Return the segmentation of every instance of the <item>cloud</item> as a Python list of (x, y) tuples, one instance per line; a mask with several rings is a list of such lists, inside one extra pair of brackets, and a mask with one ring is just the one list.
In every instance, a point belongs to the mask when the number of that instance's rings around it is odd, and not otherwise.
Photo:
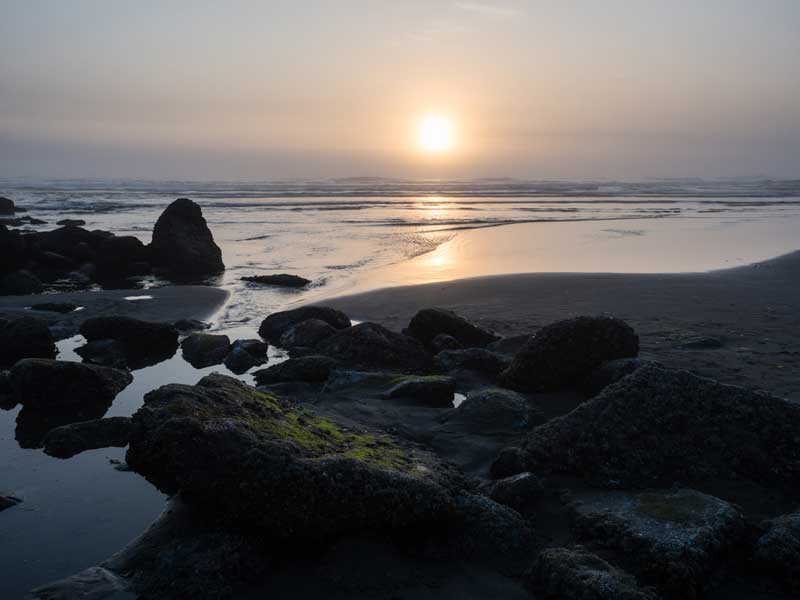
[(494, 3), (462, 1), (458, 1), (453, 4), (457, 9), (471, 13), (480, 16), (503, 19), (512, 18), (520, 15), (521, 11), (519, 9), (505, 5), (499, 5)]

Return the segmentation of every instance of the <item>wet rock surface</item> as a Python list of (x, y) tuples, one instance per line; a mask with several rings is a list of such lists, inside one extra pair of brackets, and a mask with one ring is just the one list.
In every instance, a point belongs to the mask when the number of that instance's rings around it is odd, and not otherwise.
[(347, 328), (351, 326), (351, 322), (347, 315), (338, 310), (322, 306), (308, 306), (290, 310), (272, 313), (263, 320), (259, 328), (259, 335), (265, 339), (276, 342), (280, 339), (281, 335), (292, 326), (305, 320), (316, 319), (323, 321), (338, 330)]
[(250, 339), (244, 340), (236, 340), (231, 346), (230, 351), (224, 362), (225, 366), (231, 371), (236, 374), (243, 374), (253, 367), (261, 365), (267, 362), (267, 353), (268, 347), (266, 343), (260, 340)]
[(449, 335), (465, 347), (475, 346), (479, 347), (484, 346), (496, 340), (498, 336), (493, 333), (470, 322), (450, 310), (439, 308), (427, 308), (419, 311), (411, 320), (405, 332), (409, 335), (416, 338), (426, 345), (430, 344), (437, 335), (444, 334)]
[(96, 317), (88, 319), (81, 324), (80, 333), (90, 342), (101, 340), (115, 340), (124, 346), (127, 361), (132, 370), (155, 364), (173, 356), (178, 348), (178, 332), (171, 324), (144, 321), (128, 317), (114, 316), (107, 317)]
[(327, 380), (332, 370), (338, 366), (338, 362), (330, 357), (313, 355), (289, 359), (285, 361), (254, 372), (254, 377), (259, 385), (266, 385), (276, 383), (296, 381), (321, 383)]
[(24, 358), (55, 358), (57, 351), (53, 337), (45, 322), (31, 317), (23, 317), (18, 319), (6, 320), (0, 319), (0, 366), (9, 366)]
[(456, 381), (452, 377), (436, 376), (410, 376), (397, 378), (396, 382), (386, 392), (387, 398), (401, 398), (410, 399), (431, 406), (452, 407), (456, 385)]
[(310, 284), (312, 281), (296, 275), (288, 274), (276, 274), (272, 275), (267, 275), (247, 276), (240, 278), (244, 281), (261, 285), (295, 288), (301, 288)]
[(282, 333), (278, 341), (278, 345), (285, 348), (302, 347), (313, 348), (319, 343), (337, 333), (338, 329), (320, 319), (314, 318), (301, 321), (291, 326)]
[(203, 368), (222, 363), (229, 354), (231, 345), (229, 337), (225, 335), (216, 335), (204, 333), (195, 333), (190, 335), (181, 342), (181, 348), (184, 359), (196, 368)]
[(87, 450), (110, 447), (127, 447), (130, 431), (131, 420), (127, 417), (109, 417), (103, 419), (81, 422), (62, 426), (51, 430), (43, 439), (44, 453), (59, 458), (69, 458)]
[(587, 375), (604, 361), (637, 356), (639, 348), (638, 337), (630, 326), (621, 320), (608, 317), (579, 317), (572, 319), (556, 322), (541, 329), (515, 356), (512, 363), (501, 375), (501, 382), (505, 387), (525, 391), (549, 391), (575, 384), (576, 380)]

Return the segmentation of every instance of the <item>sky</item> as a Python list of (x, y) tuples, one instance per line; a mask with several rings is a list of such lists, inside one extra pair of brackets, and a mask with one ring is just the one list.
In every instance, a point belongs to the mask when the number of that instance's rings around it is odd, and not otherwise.
[[(270, 180), (274, 179), (365, 176), (424, 178), (621, 179), (747, 176), (800, 177), (800, 3), (796, 0), (472, 0), (316, 0), (227, 1), (185, 0), (0, 0), (0, 177)], [(432, 114), (449, 121), (453, 138), (445, 152), (427, 152), (419, 145), (419, 123)]]

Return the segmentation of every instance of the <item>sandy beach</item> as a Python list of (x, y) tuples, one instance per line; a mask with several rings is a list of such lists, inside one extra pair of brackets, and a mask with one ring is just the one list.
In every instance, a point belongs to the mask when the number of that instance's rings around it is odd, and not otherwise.
[(473, 278), (425, 285), (389, 288), (367, 293), (336, 298), (323, 303), (348, 312), (354, 319), (377, 322), (398, 331), (405, 327), (418, 309), (433, 306), (448, 308), (504, 335), (530, 334), (553, 321), (583, 314), (603, 314), (623, 318), (635, 328), (641, 339), (643, 357), (659, 361), (670, 367), (684, 369), (728, 383), (762, 389), (790, 399), (800, 400), (796, 372), (800, 359), (800, 286), (796, 283), (800, 270), (800, 251), (749, 266), (698, 274), (531, 274)]

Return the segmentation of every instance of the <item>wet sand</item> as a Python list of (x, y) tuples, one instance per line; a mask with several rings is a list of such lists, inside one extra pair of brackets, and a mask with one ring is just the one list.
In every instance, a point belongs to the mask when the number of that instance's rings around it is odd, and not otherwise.
[[(449, 308), (504, 335), (531, 333), (550, 322), (582, 314), (607, 314), (628, 320), (640, 335), (643, 357), (660, 361), (669, 367), (685, 369), (728, 383), (762, 389), (790, 399), (800, 400), (797, 370), (800, 365), (800, 251), (745, 267), (695, 274), (604, 274), (548, 273), (481, 277), (422, 285), (397, 287), (327, 300), (322, 303), (344, 310), (354, 319), (374, 321), (396, 330), (403, 329), (418, 309), (433, 306)], [(693, 348), (685, 346), (707, 338), (718, 340), (720, 347)]]

